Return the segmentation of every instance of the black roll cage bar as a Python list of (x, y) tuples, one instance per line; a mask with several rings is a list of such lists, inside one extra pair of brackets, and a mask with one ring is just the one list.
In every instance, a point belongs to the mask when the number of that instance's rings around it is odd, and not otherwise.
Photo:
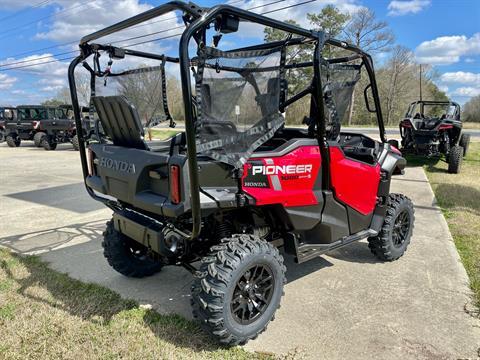
[(423, 116), (424, 112), (424, 109), (425, 105), (430, 106), (442, 105), (449, 106), (454, 106), (455, 108), (455, 112), (454, 117), (458, 119), (460, 115), (460, 112), (461, 108), (459, 104), (453, 101), (447, 100), (443, 101), (437, 100), (420, 100), (410, 103), (406, 114), (405, 117), (408, 117), (413, 108), (420, 104), (420, 112)]
[[(85, 182), (88, 175), (88, 167), (84, 136), (74, 74), (75, 68), (94, 52), (100, 50), (110, 51), (115, 48), (109, 45), (89, 44), (89, 42), (163, 15), (170, 12), (179, 10), (183, 12), (183, 19), (187, 27), (182, 34), (179, 44), (179, 58), (173, 58), (127, 49), (122, 49), (126, 55), (130, 55), (179, 63), (184, 105), (187, 157), (190, 186), (190, 199), (192, 215), (192, 229), (188, 237), (189, 240), (194, 239), (201, 233), (201, 215), (198, 172), (195, 133), (195, 112), (192, 100), (192, 87), (190, 73), (191, 61), (189, 57), (188, 44), (193, 37), (198, 45), (206, 43), (206, 26), (213, 22), (216, 18), (223, 15), (236, 17), (242, 20), (252, 22), (284, 31), (298, 37), (282, 41), (266, 43), (234, 50), (250, 50), (270, 48), (276, 45), (295, 44), (306, 42), (315, 42), (316, 46), (313, 61), (299, 64), (290, 64), (290, 67), (299, 67), (314, 66), (314, 80), (309, 88), (301, 92), (305, 97), (310, 91), (312, 95), (311, 110), (315, 115), (318, 140), (325, 168), (322, 172), (324, 179), (324, 186), (329, 189), (328, 152), (328, 146), (326, 140), (325, 119), (323, 105), (323, 95), (320, 72), (321, 52), (324, 44), (330, 44), (355, 53), (351, 56), (339, 59), (333, 59), (331, 63), (362, 59), (370, 80), (380, 134), (382, 142), (386, 142), (385, 131), (372, 60), (371, 56), (357, 47), (342, 41), (331, 38), (322, 31), (307, 30), (296, 26), (228, 5), (218, 5), (211, 8), (204, 8), (192, 3), (185, 3), (181, 1), (172, 1), (93, 33), (82, 38), (79, 45), (81, 52), (70, 64), (68, 71), (69, 84), (77, 131), (80, 150), (81, 163)], [(98, 195), (86, 185), (89, 195), (114, 210), (121, 210), (122, 206), (115, 201)]]

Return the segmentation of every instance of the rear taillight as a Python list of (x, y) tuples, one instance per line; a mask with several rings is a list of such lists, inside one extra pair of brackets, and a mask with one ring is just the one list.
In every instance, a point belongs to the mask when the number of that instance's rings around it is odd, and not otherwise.
[(405, 128), (412, 128), (412, 127), (411, 123), (407, 120), (403, 120), (405, 121), (402, 121), (401, 126)]
[(390, 145), (390, 149), (395, 153), (399, 155), (402, 155), (401, 151), (396, 147), (392, 145)]
[(453, 125), (449, 124), (443, 124), (439, 126), (439, 130), (443, 130), (452, 129), (453, 127)]
[(40, 129), (40, 126), (41, 122), (39, 121), (33, 121), (33, 122), (32, 124), (34, 129)]
[(93, 151), (89, 148), (87, 150), (87, 158), (88, 174), (89, 176), (93, 176), (94, 172), (94, 155)]
[(170, 194), (171, 202), (174, 204), (179, 204), (181, 200), (180, 185), (180, 169), (179, 165), (171, 165), (170, 167), (169, 176), (170, 190)]

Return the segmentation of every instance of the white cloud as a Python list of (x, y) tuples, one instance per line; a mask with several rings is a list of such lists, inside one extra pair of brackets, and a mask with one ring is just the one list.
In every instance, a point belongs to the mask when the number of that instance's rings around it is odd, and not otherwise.
[(475, 85), (480, 87), (480, 73), (465, 72), (461, 71), (455, 72), (449, 72), (445, 73), (440, 76), (440, 80), (444, 83), (456, 84), (468, 84)]
[(64, 87), (61, 85), (56, 85), (54, 86), (46, 86), (41, 88), (40, 90), (48, 92), (56, 92), (62, 89)]
[(480, 95), (480, 88), (472, 87), (460, 87), (451, 93), (451, 95), (455, 96), (466, 97), (471, 97), (475, 96)]
[(465, 58), (465, 62), (468, 63), (474, 63), (475, 61), (475, 59), (471, 58)]
[[(351, 13), (361, 8), (358, 0), (318, 0), (307, 5), (297, 6), (265, 15), (281, 21), (290, 20), (294, 20), (303, 27), (308, 29), (312, 27), (307, 18), (307, 13), (318, 13), (327, 5), (333, 5), (339, 9), (342, 13)], [(270, 0), (244, 0), (243, 2), (232, 5), (244, 9), (256, 8), (251, 11), (259, 14), (281, 8), (285, 8), (299, 3), (299, 0), (286, 0), (278, 4), (266, 5), (273, 2)], [(250, 23), (242, 23), (237, 35), (244, 38), (264, 38), (263, 25)]]
[(32, 6), (32, 0), (0, 0), (0, 9), (15, 10), (22, 9), (20, 8), (28, 7)]
[(415, 50), (416, 59), (419, 63), (423, 63), (435, 65), (446, 65), (459, 62), (461, 56), (480, 54), (480, 33), (476, 33), (470, 38), (464, 35), (448, 36), (439, 37), (433, 40), (422, 42)]
[(388, 13), (389, 16), (402, 16), (410, 13), (414, 14), (418, 13), (423, 10), (431, 4), (431, 0), (403, 0), (405, 1), (398, 0), (394, 0), (389, 3), (388, 8), (389, 12)]
[[(67, 0), (57, 0), (61, 7), (54, 15), (54, 21), (47, 31), (39, 32), (35, 37), (41, 39), (46, 39), (61, 42), (67, 42), (79, 40), (84, 36), (152, 8), (149, 4), (139, 2), (139, 0), (99, 0), (87, 3), (83, 6), (78, 2), (74, 2)], [(144, 35), (157, 31), (167, 29), (167, 32), (155, 35), (155, 37), (161, 37), (171, 35), (180, 31), (173, 28), (183, 25), (178, 18), (173, 18), (173, 12), (162, 17), (154, 19), (154, 23), (146, 23), (141, 26), (125, 30), (100, 40), (102, 42), (109, 42), (122, 39)], [(146, 37), (141, 39), (129, 41), (129, 43), (146, 40)]]
[[(40, 75), (44, 75), (50, 77), (65, 77), (67, 73), (68, 62), (63, 62), (57, 59), (50, 53), (45, 53), (43, 54), (38, 54), (32, 55), (22, 58), (8, 58), (0, 62), (0, 65), (3, 65), (11, 63), (19, 63), (11, 66), (13, 67), (18, 66), (19, 68), (14, 71), (35, 74)], [(20, 68), (24, 65), (29, 67)]]
[(440, 91), (442, 91), (446, 93), (448, 93), (449, 89), (448, 86), (444, 85), (439, 85), (438, 87)]
[(10, 76), (9, 75), (0, 73), (0, 90), (3, 90), (10, 89), (14, 84), (17, 80), (17, 78)]

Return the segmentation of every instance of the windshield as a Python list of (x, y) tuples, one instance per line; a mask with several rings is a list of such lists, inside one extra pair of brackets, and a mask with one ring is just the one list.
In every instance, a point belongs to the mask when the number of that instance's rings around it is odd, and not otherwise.
[(458, 116), (459, 112), (458, 106), (450, 103), (444, 104), (415, 103), (410, 105), (409, 111), (407, 113), (407, 117), (418, 118), (416, 119), (423, 118), (429, 119), (436, 118), (448, 118), (452, 119)]
[(5, 120), (12, 120), (15, 118), (15, 114), (13, 109), (8, 109), (0, 108), (0, 119)]
[(42, 108), (19, 108), (18, 111), (18, 117), (22, 120), (44, 120), (48, 118), (48, 115), (46, 109)]

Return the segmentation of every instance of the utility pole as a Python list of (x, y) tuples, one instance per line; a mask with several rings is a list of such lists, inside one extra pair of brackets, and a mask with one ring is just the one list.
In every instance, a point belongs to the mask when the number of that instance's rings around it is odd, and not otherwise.
[(419, 64), (420, 70), (420, 78), (419, 76), (420, 81), (419, 86), (420, 84), (420, 101), (422, 101), (422, 64)]

